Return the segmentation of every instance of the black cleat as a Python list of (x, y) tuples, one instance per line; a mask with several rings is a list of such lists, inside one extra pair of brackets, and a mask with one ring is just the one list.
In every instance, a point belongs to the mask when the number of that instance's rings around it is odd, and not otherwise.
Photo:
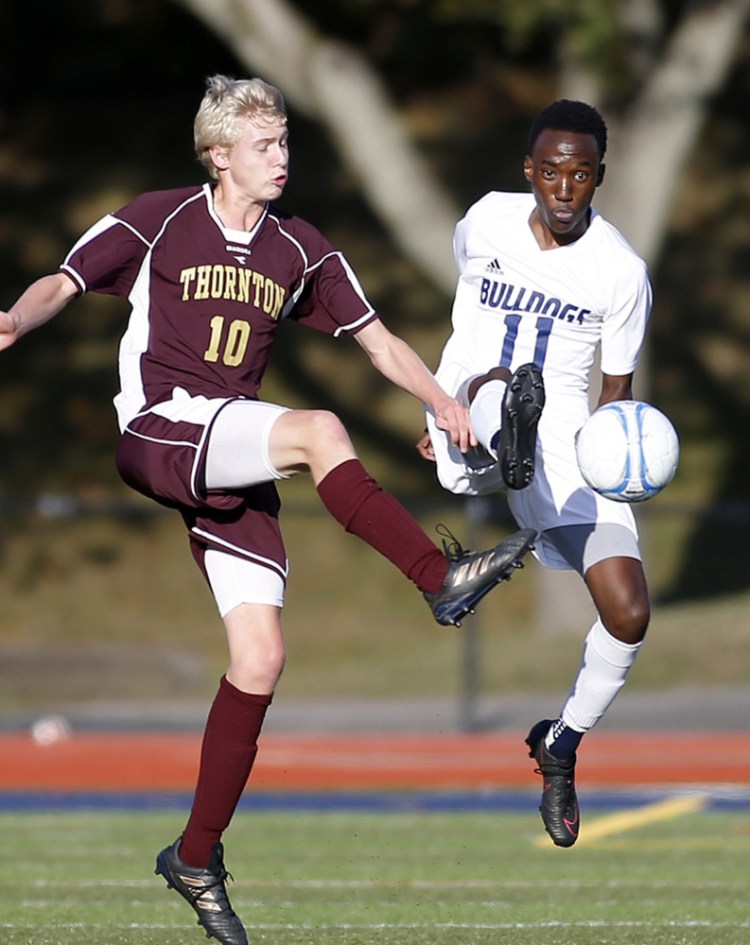
[(242, 923), (232, 908), (227, 895), (225, 881), (229, 875), (224, 866), (222, 844), (216, 844), (213, 848), (209, 868), (196, 868), (183, 863), (177, 854), (182, 838), (178, 838), (174, 844), (161, 851), (157, 856), (155, 874), (164, 876), (168, 887), (176, 890), (193, 908), (198, 916), (198, 924), (204, 928), (209, 938), (213, 937), (223, 945), (248, 945), (248, 940)]
[(503, 479), (509, 489), (519, 490), (528, 486), (534, 479), (536, 439), (537, 426), (545, 403), (545, 391), (541, 371), (535, 364), (529, 363), (519, 367), (508, 382), (502, 405), (502, 422), (498, 453)]
[(575, 754), (568, 760), (559, 759), (548, 750), (544, 743), (544, 739), (552, 723), (550, 720), (543, 720), (532, 727), (525, 741), (529, 748), (529, 756), (535, 759), (538, 765), (535, 771), (543, 777), (543, 790), (539, 809), (545, 828), (555, 844), (561, 847), (569, 847), (575, 844), (579, 834), (580, 816), (575, 787)]
[(495, 585), (510, 578), (514, 570), (523, 567), (522, 557), (532, 549), (539, 534), (535, 530), (526, 528), (518, 531), (493, 548), (486, 551), (475, 553), (466, 552), (452, 536), (450, 543), (443, 541), (445, 552), (450, 561), (449, 571), (440, 590), (434, 594), (424, 593), (425, 597), (438, 624), (460, 626), (460, 620), (469, 613), (473, 613), (476, 605)]

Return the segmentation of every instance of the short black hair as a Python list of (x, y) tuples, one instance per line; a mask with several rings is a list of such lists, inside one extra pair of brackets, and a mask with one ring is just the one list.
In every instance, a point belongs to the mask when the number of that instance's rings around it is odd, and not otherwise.
[(529, 154), (533, 151), (534, 146), (541, 132), (547, 129), (593, 135), (597, 142), (600, 161), (604, 158), (607, 146), (607, 126), (601, 114), (592, 106), (580, 101), (561, 99), (550, 104), (539, 113), (532, 123), (529, 133)]

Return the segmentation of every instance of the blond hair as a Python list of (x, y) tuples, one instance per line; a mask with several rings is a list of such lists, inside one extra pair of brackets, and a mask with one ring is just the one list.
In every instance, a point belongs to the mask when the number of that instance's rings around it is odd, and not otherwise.
[(194, 124), (194, 139), (196, 154), (212, 178), (218, 179), (218, 173), (208, 149), (214, 147), (230, 152), (239, 139), (247, 120), (286, 123), (287, 117), (284, 99), (280, 90), (258, 78), (238, 80), (222, 75), (214, 75), (207, 80), (207, 90), (198, 110)]

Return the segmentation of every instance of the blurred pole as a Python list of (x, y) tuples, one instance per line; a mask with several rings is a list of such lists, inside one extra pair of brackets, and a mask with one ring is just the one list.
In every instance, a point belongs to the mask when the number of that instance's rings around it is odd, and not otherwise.
[[(462, 660), (459, 711), (459, 729), (464, 732), (475, 732), (481, 727), (478, 710), (480, 681), (480, 641), (481, 627), (479, 613), (469, 616), (462, 621)], [(486, 497), (477, 496), (466, 499), (467, 535), (467, 546), (473, 550), (482, 547), (482, 532), (488, 517), (489, 503)]]

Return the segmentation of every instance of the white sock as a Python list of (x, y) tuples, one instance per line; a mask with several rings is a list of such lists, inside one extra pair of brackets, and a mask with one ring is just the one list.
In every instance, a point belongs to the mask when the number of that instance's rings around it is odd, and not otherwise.
[(470, 418), (472, 428), (480, 444), (497, 460), (497, 454), (491, 445), (493, 439), (501, 428), (503, 398), (507, 385), (505, 381), (499, 380), (490, 380), (481, 385), (475, 395), (470, 407)]
[(575, 681), (561, 714), (564, 724), (577, 731), (585, 732), (591, 729), (605, 713), (616, 697), (623, 685), (642, 644), (628, 644), (613, 638), (598, 618), (585, 639), (582, 662)]

